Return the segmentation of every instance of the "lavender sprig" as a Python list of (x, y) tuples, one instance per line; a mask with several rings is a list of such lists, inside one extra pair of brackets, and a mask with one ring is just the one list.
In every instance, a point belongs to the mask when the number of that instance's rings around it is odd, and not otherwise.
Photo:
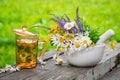
[(83, 30), (83, 29), (82, 26), (83, 26), (81, 22), (80, 23), (80, 18), (78, 13), (79, 7), (77, 7), (76, 12), (76, 19), (75, 20), (79, 30), (82, 34)]
[(65, 22), (67, 22), (67, 20), (63, 17), (60, 19)]
[(69, 17), (65, 14), (65, 16), (67, 20), (67, 22), (71, 22)]
[(64, 28), (65, 22), (57, 16), (53, 14), (49, 14), (55, 17), (50, 19), (53, 20), (55, 22), (57, 22), (60, 27), (64, 30), (66, 30)]

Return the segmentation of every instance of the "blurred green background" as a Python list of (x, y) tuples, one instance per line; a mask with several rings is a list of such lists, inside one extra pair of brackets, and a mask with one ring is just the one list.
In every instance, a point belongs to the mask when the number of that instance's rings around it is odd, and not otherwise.
[[(7, 64), (14, 64), (15, 62), (15, 35), (13, 31), (14, 28), (21, 28), (22, 23), (23, 24), (25, 24), (28, 26), (28, 30), (35, 32), (33, 31), (39, 32), (39, 34), (41, 38), (49, 33), (48, 32), (48, 31), (41, 29), (36, 29), (30, 28), (34, 25), (39, 23), (43, 25), (44, 26), (49, 26), (53, 24), (52, 21), (51, 21), (48, 19), (52, 17), (51, 16), (47, 14), (52, 13), (53, 13), (60, 16), (67, 14), (73, 20), (74, 20), (76, 7), (79, 6), (79, 15), (89, 24), (94, 27), (96, 27), (100, 28), (101, 32), (101, 34), (107, 30), (108, 29), (112, 29), (114, 30), (116, 34), (112, 39), (113, 40), (115, 40), (120, 41), (119, 35), (120, 29), (119, 30), (120, 22), (120, 10), (119, 12), (120, 6), (120, 0), (0, 0), (0, 67), (6, 66), (4, 65)], [(49, 45), (48, 48), (50, 48)]]

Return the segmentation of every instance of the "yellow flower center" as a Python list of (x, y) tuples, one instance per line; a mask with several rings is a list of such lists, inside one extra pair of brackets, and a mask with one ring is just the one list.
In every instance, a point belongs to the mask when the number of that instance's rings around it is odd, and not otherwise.
[(72, 26), (69, 22), (68, 27), (69, 28), (73, 27)]
[(68, 38), (66, 34), (64, 34), (64, 39), (67, 40), (68, 40)]
[(61, 52), (63, 51), (61, 46), (58, 50)]
[(86, 44), (88, 43), (87, 40), (84, 40), (83, 43)]
[(92, 43), (91, 46), (94, 47), (95, 45), (95, 43)]
[(80, 47), (80, 43), (75, 43), (75, 47), (78, 48)]
[(70, 40), (74, 41), (74, 36), (70, 35)]
[(61, 65), (62, 65), (63, 62), (62, 61), (58, 61), (58, 64)]
[(55, 58), (55, 60), (58, 59), (58, 55), (56, 55)]
[(61, 43), (65, 41), (64, 40), (61, 36), (59, 39), (59, 40)]
[(70, 48), (70, 45), (68, 45), (68, 48)]

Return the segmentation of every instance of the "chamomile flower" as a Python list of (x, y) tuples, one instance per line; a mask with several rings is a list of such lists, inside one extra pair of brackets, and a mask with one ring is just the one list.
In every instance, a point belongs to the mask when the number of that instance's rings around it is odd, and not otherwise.
[(8, 71), (13, 68), (12, 66), (7, 64), (5, 68), (5, 71)]
[(80, 47), (79, 43), (78, 46), (74, 41), (70, 43), (70, 47), (68, 48), (68, 52), (67, 53), (71, 54), (75, 52), (75, 50), (79, 48)]
[(86, 47), (89, 46), (92, 42), (88, 36), (83, 36), (81, 40), (82, 40), (82, 44)]
[(51, 36), (51, 38), (53, 45), (58, 45), (59, 43), (58, 39), (60, 38), (56, 35), (52, 35), (54, 36)]
[(16, 66), (16, 71), (20, 71), (21, 68), (18, 66)]
[(67, 52), (71, 47), (72, 49), (71, 45), (72, 47), (72, 43), (71, 42), (73, 41), (65, 41), (61, 47), (62, 47), (62, 51), (65, 52)]
[(37, 59), (40, 64), (45, 65), (47, 63), (45, 62), (44, 62), (39, 56)]
[(74, 27), (74, 22), (67, 22), (64, 26), (65, 29), (68, 30), (69, 30)]
[(20, 67), (16, 66), (17, 67), (13, 66), (7, 64), (5, 68), (0, 69), (0, 73), (3, 73), (8, 71), (11, 72), (20, 71)]
[(3, 72), (10, 71), (8, 72), (20, 71), (20, 67), (16, 66), (15, 68), (15, 66), (7, 65), (6, 66), (4, 69), (0, 69), (0, 73)]
[(15, 69), (17, 68), (13, 67), (12, 68), (8, 70), (11, 72), (13, 72), (17, 70)]
[(75, 42), (81, 42), (81, 38), (78, 37), (80, 36), (76, 36), (75, 38)]
[(5, 69), (0, 69), (0, 73), (1, 73), (5, 72)]
[(55, 64), (62, 65), (63, 63), (63, 59), (57, 58), (59, 59), (57, 59)]
[(53, 60), (57, 60), (58, 59), (58, 55), (56, 54), (54, 55), (53, 56)]
[(82, 39), (83, 35), (76, 35), (75, 37), (75, 41), (73, 42), (77, 42), (81, 43), (82, 41)]
[(12, 72), (16, 71), (15, 67), (13, 67), (10, 65), (6, 65), (5, 70), (8, 71)]
[(62, 46), (64, 41), (64, 40), (63, 36), (61, 36), (58, 34), (54, 35), (51, 37), (51, 38), (53, 45), (56, 45), (58, 47)]
[(65, 48), (69, 48), (70, 43), (68, 41), (64, 41), (62, 47)]
[(71, 41), (68, 46), (65, 52), (66, 53), (69, 55), (73, 53), (74, 53), (75, 50), (74, 43)]

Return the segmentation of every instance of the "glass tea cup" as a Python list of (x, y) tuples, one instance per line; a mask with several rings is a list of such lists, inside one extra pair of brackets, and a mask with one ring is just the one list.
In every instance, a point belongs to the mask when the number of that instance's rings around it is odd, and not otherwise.
[(29, 32), (26, 30), (27, 26), (25, 24), (24, 26), (23, 24), (22, 29), (14, 29), (14, 31), (16, 35), (16, 66), (20, 67), (21, 68), (32, 68), (36, 67), (37, 63), (37, 59), (38, 47), (38, 35), (36, 34), (32, 34), (34, 33)]
[(37, 63), (37, 59), (38, 47), (38, 35), (20, 35), (16, 34), (16, 65), (20, 67), (21, 68), (32, 68), (36, 67)]
[[(26, 26), (22, 26), (22, 30), (20, 29), (14, 29), (14, 31), (16, 35), (16, 65), (21, 68), (32, 68), (36, 67), (37, 63), (37, 57), (42, 60), (43, 57), (45, 53), (46, 49), (46, 45), (44, 41), (40, 41), (40, 39), (38, 42), (38, 38), (39, 39), (37, 34), (32, 34), (34, 33), (29, 32), (26, 30)], [(42, 48), (41, 52), (39, 56), (38, 56), (37, 52), (38, 54), (38, 44), (42, 46)]]

